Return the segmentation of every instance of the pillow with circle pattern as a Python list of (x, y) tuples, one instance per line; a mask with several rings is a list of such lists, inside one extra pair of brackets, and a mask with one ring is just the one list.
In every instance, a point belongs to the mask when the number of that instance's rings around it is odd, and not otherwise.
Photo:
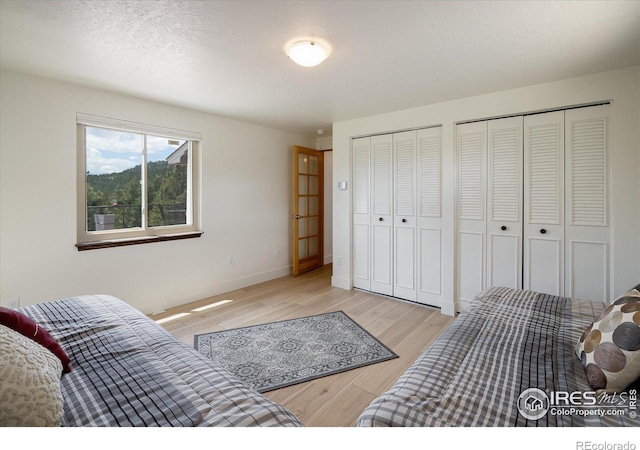
[(63, 415), (64, 402), (61, 390), (62, 362), (46, 348), (18, 332), (4, 325), (0, 325), (0, 427), (44, 427), (59, 426)]
[(576, 353), (585, 369), (589, 384), (595, 391), (621, 392), (640, 377), (640, 290), (632, 289), (619, 297), (603, 311), (582, 335), (576, 347)]

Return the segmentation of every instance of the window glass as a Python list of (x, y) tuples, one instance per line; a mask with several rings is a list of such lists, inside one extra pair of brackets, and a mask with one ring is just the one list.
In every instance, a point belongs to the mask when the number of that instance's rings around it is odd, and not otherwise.
[(100, 231), (141, 227), (141, 207), (142, 203), (141, 188), (141, 172), (143, 141), (144, 136), (139, 134), (93, 127), (85, 127), (86, 175), (86, 203), (87, 231)]
[(91, 125), (80, 125), (82, 157), (85, 169), (83, 182), (79, 187), (81, 195), (80, 204), (84, 204), (83, 219), (79, 221), (79, 241), (104, 240), (119, 236), (128, 237), (164, 233), (152, 230), (171, 226), (172, 232), (193, 231), (194, 225), (193, 159), (194, 141), (183, 138), (170, 138), (142, 132), (126, 131)]
[(173, 140), (155, 136), (147, 136), (147, 183), (148, 215), (148, 223), (150, 227), (177, 225), (183, 225), (187, 223), (188, 170), (189, 160), (188, 141)]

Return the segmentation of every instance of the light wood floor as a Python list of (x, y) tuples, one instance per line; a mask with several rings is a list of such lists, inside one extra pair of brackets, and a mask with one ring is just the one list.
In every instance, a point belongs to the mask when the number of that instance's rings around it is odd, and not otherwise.
[[(359, 415), (375, 397), (387, 390), (411, 364), (453, 321), (452, 317), (440, 314), (439, 310), (355, 290), (349, 291), (330, 286), (331, 264), (318, 270), (296, 277), (285, 277), (188, 304), (151, 316), (155, 320), (179, 313), (189, 312), (188, 316), (162, 324), (167, 330), (192, 347), (195, 334), (199, 334), (341, 310), (399, 355), (399, 358), (269, 392), (263, 395), (289, 408), (307, 427), (352, 427)], [(234, 300), (229, 303), (198, 313), (190, 311), (195, 308), (222, 300)]]

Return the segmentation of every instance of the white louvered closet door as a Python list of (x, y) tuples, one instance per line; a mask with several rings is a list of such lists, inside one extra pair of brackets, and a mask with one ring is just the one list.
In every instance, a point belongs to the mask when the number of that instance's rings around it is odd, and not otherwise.
[(488, 121), (487, 202), (487, 286), (498, 286), (516, 288), (522, 288), (522, 236), (523, 230), (522, 209), (523, 177), (522, 173), (523, 137), (523, 116)]
[(485, 211), (486, 199), (486, 166), (487, 144), (487, 121), (457, 125), (457, 157), (458, 163), (457, 184), (457, 211), (458, 219), (457, 242), (457, 290), (459, 303), (464, 304), (469, 302), (484, 289), (486, 276), (485, 262), (486, 258), (485, 244), (486, 240), (486, 215)]
[(416, 259), (416, 154), (416, 130), (393, 134), (394, 200), (394, 264), (393, 268), (394, 284), (393, 296), (413, 301), (417, 300)]
[(441, 213), (442, 185), (442, 127), (434, 127), (417, 131), (417, 238), (417, 280), (418, 284), (417, 293), (417, 301), (424, 304), (440, 307), (442, 303), (442, 273), (441, 269), (442, 261), (442, 217)]
[(609, 297), (609, 266), (608, 261), (610, 238), (608, 177), (609, 171), (608, 156), (609, 138), (608, 134), (609, 104), (569, 110), (565, 111), (566, 216), (565, 235), (566, 270), (565, 275), (565, 295), (596, 301), (607, 301)]
[(370, 155), (371, 145), (371, 137), (365, 137), (352, 140), (353, 176), (353, 286), (360, 289), (371, 290), (370, 250), (371, 236), (371, 159)]
[(372, 192), (371, 199), (372, 206), (371, 225), (371, 291), (387, 295), (393, 295), (393, 165), (393, 136), (389, 134), (371, 137), (371, 168), (372, 179), (371, 188)]
[(524, 257), (523, 288), (560, 296), (564, 294), (564, 111), (553, 112), (528, 116), (524, 118), (525, 139), (524, 144)]

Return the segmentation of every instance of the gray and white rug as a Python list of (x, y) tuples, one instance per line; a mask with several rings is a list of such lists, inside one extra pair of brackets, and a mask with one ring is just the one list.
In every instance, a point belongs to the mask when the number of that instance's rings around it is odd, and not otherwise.
[(198, 335), (194, 339), (194, 346), (196, 350), (221, 365), (246, 383), (261, 393), (388, 360), (399, 357), (340, 310), (329, 313)]

